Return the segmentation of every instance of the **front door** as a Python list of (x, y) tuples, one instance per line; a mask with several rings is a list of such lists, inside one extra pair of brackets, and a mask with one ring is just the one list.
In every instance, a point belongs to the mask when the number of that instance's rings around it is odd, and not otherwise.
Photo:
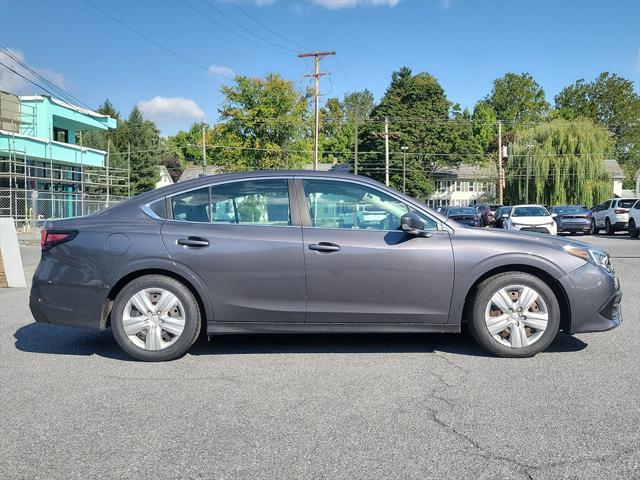
[(198, 274), (207, 286), (216, 322), (304, 322), (306, 301), (301, 227), (291, 225), (288, 179), (259, 179), (219, 184), (171, 196), (172, 219), (165, 222), (162, 228), (162, 238), (173, 260), (185, 265)]
[(447, 324), (453, 285), (454, 266), (451, 241), (448, 232), (438, 231), (436, 221), (419, 212), (432, 234), (429, 238), (411, 236), (399, 230), (401, 216), (409, 212), (412, 207), (380, 190), (354, 181), (319, 179), (301, 179), (298, 185), (304, 192), (304, 200), (309, 213), (309, 226), (303, 226), (303, 239), (306, 267), (307, 323), (408, 323)]

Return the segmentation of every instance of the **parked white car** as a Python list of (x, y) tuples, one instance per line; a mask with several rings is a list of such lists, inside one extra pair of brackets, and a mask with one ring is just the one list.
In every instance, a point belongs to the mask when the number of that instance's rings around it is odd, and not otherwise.
[(512, 207), (510, 213), (502, 215), (503, 219), (503, 228), (509, 230), (515, 230), (542, 233), (557, 235), (557, 226), (552, 215), (544, 206), (538, 205), (517, 205)]
[(629, 212), (629, 222), (628, 226), (629, 234), (631, 238), (638, 238), (640, 235), (640, 200), (637, 200), (635, 204), (632, 207)]
[(598, 234), (603, 228), (607, 235), (613, 235), (616, 231), (627, 230), (629, 219), (629, 211), (638, 199), (636, 198), (614, 198), (606, 201), (594, 208), (592, 220), (594, 234)]

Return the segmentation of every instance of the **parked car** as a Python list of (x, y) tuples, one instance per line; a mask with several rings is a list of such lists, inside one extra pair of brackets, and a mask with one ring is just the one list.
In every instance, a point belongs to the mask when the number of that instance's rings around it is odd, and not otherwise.
[(628, 228), (629, 234), (631, 238), (638, 238), (640, 235), (640, 200), (637, 200), (631, 208), (629, 212), (629, 221)]
[(477, 204), (476, 209), (477, 213), (480, 214), (483, 221), (483, 226), (493, 226), (495, 222), (495, 216), (496, 212), (502, 205), (492, 204)]
[(541, 205), (517, 205), (512, 207), (508, 214), (503, 214), (503, 228), (509, 230), (515, 230), (542, 233), (557, 235), (557, 226), (553, 217), (545, 207)]
[(592, 220), (593, 233), (598, 235), (603, 228), (607, 235), (612, 235), (617, 231), (623, 231), (628, 229), (629, 215), (629, 210), (638, 199), (636, 198), (612, 198), (595, 207)]
[(460, 207), (450, 206), (444, 208), (441, 212), (442, 215), (455, 221), (462, 224), (473, 227), (483, 227), (483, 222), (481, 217), (473, 207)]
[(504, 222), (505, 218), (508, 218), (510, 212), (512, 207), (510, 206), (502, 206), (496, 211), (495, 216), (495, 221), (493, 226), (496, 228), (500, 228), (500, 229), (504, 228)]
[[(119, 346), (132, 357), (145, 361), (172, 360), (186, 353), (202, 330), (209, 336), (231, 333), (410, 332), (459, 332), (465, 322), (480, 345), (496, 355), (525, 358), (546, 349), (560, 329), (567, 333), (602, 331), (619, 326), (621, 291), (608, 254), (601, 248), (569, 240), (490, 229), (463, 228), (409, 197), (368, 178), (341, 173), (297, 171), (262, 171), (203, 177), (144, 193), (94, 215), (48, 222), (42, 233), (42, 257), (33, 278), (29, 307), (36, 321), (99, 329), (110, 328)], [(340, 228), (340, 212), (362, 206), (386, 212), (387, 228), (360, 225)], [(513, 218), (530, 218), (530, 206), (514, 208)]]
[(556, 223), (557, 227), (557, 233), (567, 232), (573, 235), (577, 233), (587, 234), (592, 232), (592, 223), (589, 211), (580, 205), (551, 206), (549, 210)]

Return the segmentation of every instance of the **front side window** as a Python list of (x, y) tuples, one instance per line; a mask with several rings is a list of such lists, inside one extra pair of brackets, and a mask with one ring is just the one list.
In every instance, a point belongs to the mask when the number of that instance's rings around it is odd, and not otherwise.
[(214, 223), (250, 224), (255, 225), (290, 225), (290, 214), (288, 188), (288, 183), (286, 179), (272, 179), (267, 180), (252, 180), (218, 185), (214, 185), (211, 190), (211, 210)]
[[(303, 187), (313, 227), (376, 230), (400, 230), (400, 218), (410, 212), (410, 207), (404, 203), (376, 189), (367, 186), (349, 182), (325, 180), (303, 180)], [(425, 222), (425, 228), (429, 230), (437, 230), (437, 225), (435, 221), (415, 211)]]

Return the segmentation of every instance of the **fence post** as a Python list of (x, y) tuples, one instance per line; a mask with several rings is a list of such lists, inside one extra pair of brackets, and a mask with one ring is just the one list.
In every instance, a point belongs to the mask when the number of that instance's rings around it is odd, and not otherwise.
[(33, 238), (34, 244), (37, 240), (36, 228), (37, 222), (37, 214), (38, 190), (31, 190), (31, 205), (32, 215), (31, 213), (32, 221), (32, 226)]

